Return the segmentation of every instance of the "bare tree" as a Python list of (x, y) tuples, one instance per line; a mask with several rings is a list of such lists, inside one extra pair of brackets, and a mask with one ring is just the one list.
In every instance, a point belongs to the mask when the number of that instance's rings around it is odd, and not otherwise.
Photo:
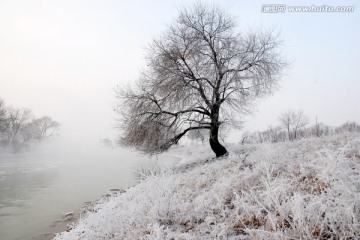
[(267, 130), (265, 131), (269, 136), (269, 141), (273, 143), (275, 143), (279, 141), (280, 139), (279, 132), (280, 134), (281, 128), (282, 127), (275, 127), (269, 126)]
[(308, 135), (312, 136), (321, 137), (329, 135), (331, 132), (331, 127), (328, 126), (323, 123), (319, 122), (318, 121), (317, 116), (316, 119), (315, 124), (308, 129)]
[(7, 113), (4, 101), (0, 98), (0, 141), (3, 135), (4, 134), (5, 134), (7, 127)]
[(32, 114), (30, 109), (20, 109), (8, 108), (8, 121), (9, 127), (7, 132), (8, 136), (8, 142), (13, 145), (18, 145), (21, 137), (21, 134), (28, 122), (31, 118)]
[(280, 115), (279, 120), (282, 126), (286, 129), (288, 136), (288, 140), (292, 140), (291, 132), (292, 120), (292, 116), (293, 112), (290, 110), (287, 111), (281, 114), (281, 117)]
[(304, 127), (309, 123), (309, 119), (308, 117), (304, 115), (303, 111), (298, 111), (298, 112), (293, 114), (293, 122), (294, 126), (293, 130), (294, 134), (294, 139), (297, 139), (297, 135), (298, 131)]
[(6, 107), (3, 100), (0, 98), (0, 147), (11, 147), (14, 152), (17, 152), (22, 149), (38, 142), (53, 135), (54, 132), (59, 128), (60, 124), (55, 121), (53, 121), (50, 117), (46, 116), (39, 118), (34, 118), (31, 110), (26, 108), (25, 109), (21, 109), (10, 107)]
[(316, 116), (316, 120), (315, 124), (310, 131), (311, 131), (311, 133), (317, 137), (320, 137), (321, 135), (321, 125), (318, 121), (317, 117)]
[(108, 138), (101, 138), (100, 141), (105, 147), (108, 147), (114, 149), (115, 145), (114, 146), (114, 141), (112, 139)]
[(297, 139), (298, 131), (304, 127), (309, 123), (309, 120), (307, 116), (306, 117), (302, 111), (297, 112), (290, 110), (287, 111), (281, 114), (279, 118), (280, 121), (282, 126), (287, 130), (288, 136), (288, 140), (293, 140)]
[(33, 123), (36, 125), (37, 129), (37, 134), (40, 139), (45, 137), (49, 137), (53, 135), (53, 134), (60, 126), (61, 125), (48, 116), (44, 116), (42, 117), (34, 120)]
[(285, 64), (280, 55), (280, 42), (277, 35), (272, 31), (265, 31), (261, 30), (236, 33), (236, 26), (234, 18), (218, 7), (209, 7), (202, 4), (196, 4), (193, 8), (182, 10), (176, 20), (160, 38), (155, 40), (150, 44), (147, 58), (147, 67), (134, 90), (129, 87), (117, 90), (117, 97), (122, 99), (119, 109), (122, 118), (120, 124), (123, 134), (119, 142), (125, 146), (133, 147), (145, 153), (152, 154), (164, 151), (172, 145), (177, 143), (187, 132), (202, 129), (208, 129), (210, 145), (217, 157), (227, 154), (226, 148), (219, 143), (219, 127), (225, 123), (237, 126), (236, 115), (249, 109), (254, 99), (272, 93), (279, 79)]
[(349, 121), (350, 122), (347, 122), (336, 128), (335, 127), (335, 132), (338, 133), (355, 132), (359, 132), (360, 134), (360, 126), (357, 122), (353, 122)]

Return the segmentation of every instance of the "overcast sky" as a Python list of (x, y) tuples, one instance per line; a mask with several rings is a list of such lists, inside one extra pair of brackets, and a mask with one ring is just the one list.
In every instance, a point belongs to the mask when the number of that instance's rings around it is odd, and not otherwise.
[[(48, 115), (62, 124), (62, 135), (76, 139), (95, 139), (101, 137), (114, 136), (114, 113), (112, 109), (115, 102), (114, 88), (118, 85), (135, 81), (144, 65), (145, 46), (154, 38), (158, 37), (177, 15), (178, 10), (183, 6), (191, 5), (194, 1), (145, 0), (117, 1), (99, 0), (95, 1), (57, 0), (0, 0), (0, 98), (4, 99), (7, 105), (31, 108), (37, 116)], [(303, 110), (314, 123), (316, 117), (321, 121), (330, 125), (337, 125), (350, 120), (360, 122), (360, 10), (359, 1), (277, 1), (273, 3), (297, 6), (354, 6), (354, 12), (348, 13), (291, 13), (287, 11), (283, 13), (262, 13), (263, 1), (214, 1), (237, 17), (239, 30), (244, 30), (254, 27), (275, 27), (281, 31), (281, 37), (284, 41), (284, 54), (291, 64), (281, 82), (281, 89), (269, 98), (259, 101), (257, 111), (246, 119), (245, 130), (264, 130), (268, 125), (278, 125), (278, 116), (287, 109)]]

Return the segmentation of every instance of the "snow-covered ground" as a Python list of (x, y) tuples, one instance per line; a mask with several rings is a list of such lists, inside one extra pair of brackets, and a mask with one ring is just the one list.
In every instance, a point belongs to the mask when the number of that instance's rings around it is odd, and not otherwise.
[(177, 146), (165, 154), (182, 158), (178, 166), (161, 171), (156, 171), (138, 184), (120, 195), (112, 197), (95, 206), (93, 210), (69, 231), (56, 235), (55, 240), (96, 239), (247, 239), (358, 239), (360, 235), (360, 134), (346, 134), (323, 138), (306, 139), (298, 141), (273, 144), (245, 145), (229, 146), (230, 154), (227, 158), (212, 159), (213, 154), (207, 146), (198, 145), (188, 146)]

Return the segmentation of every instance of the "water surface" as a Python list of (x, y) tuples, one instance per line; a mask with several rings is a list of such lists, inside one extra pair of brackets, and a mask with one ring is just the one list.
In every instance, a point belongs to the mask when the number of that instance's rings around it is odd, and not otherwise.
[(136, 183), (136, 179), (134, 175), (134, 168), (146, 159), (137, 154), (119, 148), (113, 149), (95, 145), (79, 147), (74, 144), (64, 147), (58, 148), (53, 145), (32, 152), (17, 154), (0, 154), (0, 239), (9, 240), (25, 240), (49, 232), (49, 224), (61, 218), (62, 214), (80, 208), (87, 201), (93, 201), (105, 194), (112, 188), (126, 188)]

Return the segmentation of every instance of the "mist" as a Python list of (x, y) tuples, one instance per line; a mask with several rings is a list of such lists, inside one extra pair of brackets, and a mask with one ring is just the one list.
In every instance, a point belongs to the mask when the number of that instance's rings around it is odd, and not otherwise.
[[(86, 201), (92, 201), (107, 193), (112, 188), (128, 188), (137, 182), (135, 168), (150, 159), (117, 145), (113, 148), (104, 146), (102, 139), (115, 140), (122, 135), (117, 128), (117, 116), (114, 110), (119, 104), (115, 97), (115, 89), (134, 83), (146, 65), (145, 56), (146, 48), (155, 36), (159, 36), (176, 15), (180, 7), (193, 4), (192, 0), (182, 1), (54, 1), (38, 0), (34, 1), (6, 0), (0, 2), (0, 97), (10, 107), (31, 109), (37, 117), (48, 116), (61, 124), (57, 134), (16, 154), (0, 148), (0, 236), (6, 239), (25, 239), (37, 234), (47, 232), (49, 225), (65, 213), (78, 208)], [(286, 54), (291, 64), (281, 83), (280, 89), (276, 94), (257, 104), (257, 111), (244, 118), (243, 132), (264, 130), (269, 125), (276, 124), (281, 113), (287, 109), (302, 109), (309, 117), (311, 125), (318, 120), (335, 127), (349, 120), (359, 122), (360, 83), (359, 79), (360, 32), (358, 26), (360, 4), (356, 1), (347, 1), (341, 5), (355, 6), (355, 13), (261, 13), (262, 6), (267, 1), (223, 1), (213, 0), (238, 17), (239, 28), (244, 29), (259, 26), (274, 26), (280, 29)], [(227, 140), (238, 143), (241, 139), (241, 132), (231, 131)], [(310, 1), (294, 1), (294, 5), (314, 4)], [(338, 1), (327, 1), (331, 5), (339, 5)]]
[(65, 213), (73, 211), (83, 206), (85, 201), (93, 201), (108, 193), (110, 189), (125, 189), (135, 184), (138, 180), (135, 173), (138, 166), (146, 160), (138, 154), (119, 148), (112, 148), (102, 145), (99, 139), (92, 139), (79, 142), (61, 137), (55, 137), (25, 151), (15, 154), (10, 151), (0, 153), (0, 228), (1, 236), (5, 239), (25, 239), (49, 232), (50, 227), (55, 221), (60, 220)]

